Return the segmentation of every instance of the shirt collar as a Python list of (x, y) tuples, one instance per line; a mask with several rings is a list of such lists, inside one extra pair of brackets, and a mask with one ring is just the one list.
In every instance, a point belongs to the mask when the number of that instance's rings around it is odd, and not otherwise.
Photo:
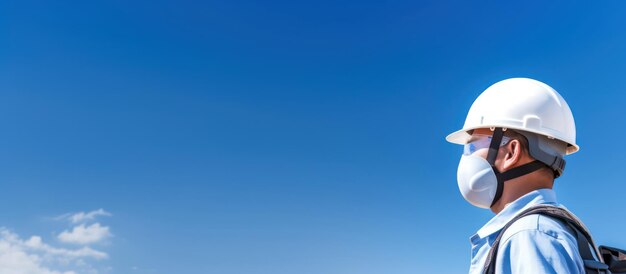
[(476, 237), (483, 238), (488, 236), (502, 229), (508, 222), (522, 211), (532, 206), (539, 204), (557, 204), (556, 195), (552, 189), (539, 189), (526, 194), (508, 205), (481, 228), (471, 239), (475, 239)]

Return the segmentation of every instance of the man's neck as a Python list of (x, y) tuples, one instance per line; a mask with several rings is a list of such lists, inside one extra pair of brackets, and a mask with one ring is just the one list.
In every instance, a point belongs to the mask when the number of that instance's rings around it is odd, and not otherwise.
[(491, 211), (497, 214), (503, 210), (507, 206), (519, 198), (535, 190), (547, 188), (551, 189), (553, 185), (553, 179), (542, 176), (541, 176), (535, 172), (504, 182), (504, 188), (503, 193), (500, 199), (491, 207)]

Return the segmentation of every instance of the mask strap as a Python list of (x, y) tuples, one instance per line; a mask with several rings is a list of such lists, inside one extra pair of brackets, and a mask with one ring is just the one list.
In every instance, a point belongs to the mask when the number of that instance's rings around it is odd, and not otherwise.
[(496, 174), (497, 184), (496, 192), (491, 204), (490, 207), (494, 205), (501, 197), (503, 191), (504, 185), (504, 181), (500, 173), (495, 166), (495, 160), (496, 160), (501, 141), (504, 133), (502, 128), (497, 127), (493, 132), (491, 141), (490, 146), (488, 150), (487, 160), (495, 174)]
[(496, 193), (490, 207), (494, 205), (501, 197), (503, 192), (504, 186), (504, 182), (533, 172), (547, 165), (537, 160), (514, 168), (502, 173), (498, 171), (495, 166), (495, 162), (502, 139), (504, 132), (502, 128), (495, 128), (490, 145), (487, 157), (487, 160), (491, 166), (493, 170), (496, 175), (497, 181), (497, 186)]
[(492, 138), (488, 152), (487, 159), (487, 160), (491, 166), (495, 166), (495, 161), (497, 157), (498, 152), (504, 133), (503, 129), (498, 127), (497, 129), (496, 127), (493, 133)]
[(541, 168), (546, 166), (545, 164), (537, 160), (535, 160), (535, 161), (527, 163), (521, 166), (519, 166), (502, 173), (498, 173), (496, 177), (501, 177), (502, 181), (506, 181), (525, 175), (535, 171)]
[(546, 166), (545, 164), (537, 160), (527, 163), (521, 166), (519, 166), (501, 173), (493, 166), (491, 167), (496, 175), (497, 181), (497, 186), (496, 193), (490, 207), (494, 205), (501, 197), (503, 192), (504, 186), (504, 182), (533, 172), (542, 168)]

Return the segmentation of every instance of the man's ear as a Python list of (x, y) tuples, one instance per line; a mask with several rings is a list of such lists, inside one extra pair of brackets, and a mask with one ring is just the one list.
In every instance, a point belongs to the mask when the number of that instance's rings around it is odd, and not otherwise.
[(508, 170), (512, 168), (517, 166), (521, 159), (523, 155), (523, 153), (520, 141), (515, 139), (511, 139), (505, 147), (506, 147), (506, 152), (503, 161), (503, 170)]

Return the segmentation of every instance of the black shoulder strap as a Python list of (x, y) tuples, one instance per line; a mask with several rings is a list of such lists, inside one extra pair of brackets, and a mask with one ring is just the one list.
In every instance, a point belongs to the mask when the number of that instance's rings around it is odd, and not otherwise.
[(579, 252), (585, 265), (585, 271), (589, 274), (593, 274), (610, 273), (607, 265), (602, 262), (597, 250), (596, 246), (591, 237), (590, 234), (581, 221), (574, 215), (568, 211), (559, 207), (547, 205), (540, 205), (525, 210), (516, 216), (504, 226), (493, 243), (491, 248), (487, 256), (483, 270), (483, 274), (494, 274), (499, 244), (504, 233), (514, 222), (526, 216), (536, 214), (544, 215), (555, 218), (564, 222), (574, 231), (577, 240)]

